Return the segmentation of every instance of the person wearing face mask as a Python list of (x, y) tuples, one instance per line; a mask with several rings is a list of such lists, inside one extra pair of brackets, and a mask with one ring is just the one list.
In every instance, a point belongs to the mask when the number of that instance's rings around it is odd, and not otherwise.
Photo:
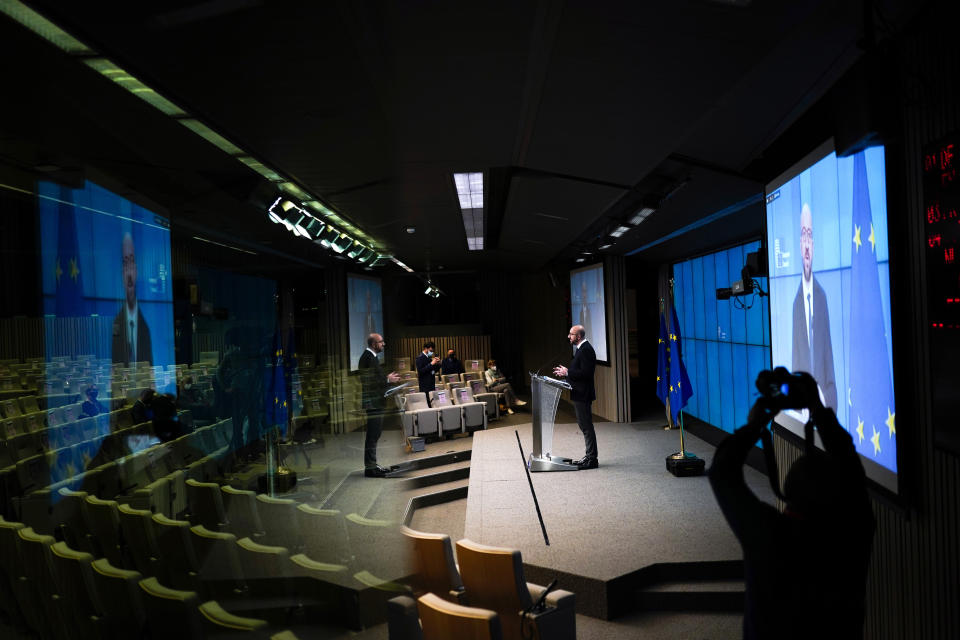
[(415, 363), (418, 374), (419, 386), (420, 391), (426, 394), (428, 406), (430, 405), (430, 396), (429, 392), (435, 389), (435, 374), (439, 371), (441, 359), (434, 354), (435, 346), (433, 341), (428, 341), (423, 344), (422, 353), (417, 356)]
[(464, 369), (460, 360), (456, 358), (454, 349), (448, 349), (446, 358), (441, 362), (441, 372), (443, 375), (454, 374), (460, 374), (464, 373)]
[(91, 385), (86, 388), (85, 394), (87, 399), (83, 403), (81, 409), (81, 415), (89, 417), (94, 417), (106, 411), (101, 403), (97, 400), (98, 394), (98, 390), (95, 385)]
[(484, 372), (484, 379), (486, 390), (490, 392), (502, 393), (507, 407), (507, 414), (514, 414), (514, 407), (526, 406), (526, 402), (518, 399), (511, 385), (498, 369), (496, 361), (492, 359), (488, 361), (488, 367)]

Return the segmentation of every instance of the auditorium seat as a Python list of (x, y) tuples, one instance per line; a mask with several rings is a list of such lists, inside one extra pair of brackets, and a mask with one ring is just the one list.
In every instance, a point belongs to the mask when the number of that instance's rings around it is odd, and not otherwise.
[[(528, 611), (544, 591), (543, 587), (525, 582), (520, 550), (489, 546), (463, 539), (456, 543), (458, 563), (469, 605), (492, 609), (502, 617), (504, 638), (521, 640), (521, 616)], [(576, 639), (576, 623), (574, 613), (575, 597), (573, 593), (561, 590), (556, 590), (547, 595), (546, 601), (547, 607), (545, 611), (524, 616), (524, 623), (529, 622), (536, 626), (538, 637), (568, 640)]]
[(200, 601), (197, 592), (172, 589), (162, 585), (155, 576), (141, 579), (139, 585), (143, 598), (147, 621), (146, 628), (148, 633), (153, 640), (172, 638), (194, 639), (205, 637), (202, 619), (198, 612)]
[(89, 518), (87, 514), (87, 492), (74, 490), (67, 487), (62, 487), (57, 490), (58, 498), (52, 508), (54, 513), (53, 519), (60, 533), (60, 537), (75, 550), (91, 552), (94, 550), (88, 535), (87, 522)]
[(249, 537), (258, 542), (264, 535), (264, 529), (257, 508), (256, 492), (241, 490), (228, 485), (223, 485), (221, 489), (227, 521), (229, 522), (229, 531), (240, 537)]
[(55, 541), (54, 536), (39, 534), (28, 526), (17, 530), (20, 552), (23, 562), (23, 574), (17, 588), (24, 588), (32, 600), (35, 613), (43, 619), (39, 621), (41, 636), (57, 638), (67, 638), (65, 612), (58, 599), (58, 584), (52, 559), (51, 548)]
[(210, 600), (199, 605), (198, 609), (203, 622), (203, 635), (199, 637), (214, 639), (224, 637), (234, 637), (261, 629), (268, 625), (268, 621), (247, 617), (243, 617), (229, 613), (215, 600)]
[(155, 535), (152, 514), (149, 510), (134, 508), (127, 504), (119, 504), (118, 510), (124, 553), (124, 557), (129, 559), (124, 566), (130, 566), (131, 561), (133, 567), (144, 575), (151, 576), (160, 574), (160, 554)]
[(431, 592), (452, 602), (462, 603), (464, 590), (462, 581), (454, 559), (452, 542), (448, 534), (422, 532), (403, 526), (400, 531), (410, 542), (414, 593), (421, 594)]
[(94, 559), (90, 553), (75, 550), (62, 541), (52, 544), (51, 550), (54, 572), (58, 579), (58, 587), (59, 603), (69, 623), (77, 632), (69, 635), (79, 638), (93, 638), (101, 636), (104, 629), (98, 618), (102, 608), (93, 577), (92, 563)]
[(500, 640), (506, 637), (501, 631), (501, 622), (497, 613), (491, 610), (454, 604), (429, 592), (418, 599), (418, 610), (422, 628), (423, 640), (448, 640), (454, 638), (461, 640)]
[(467, 384), (475, 401), (482, 402), (485, 404), (488, 421), (500, 419), (499, 404), (500, 394), (496, 392), (490, 392), (486, 391), (482, 379), (471, 379)]
[(197, 590), (199, 583), (198, 573), (200, 566), (193, 545), (192, 535), (190, 531), (191, 524), (185, 520), (174, 520), (162, 514), (153, 514), (154, 532), (162, 563), (166, 571), (170, 585), (174, 588), (188, 590)]
[[(31, 612), (28, 606), (30, 602), (26, 589), (21, 586), (21, 578), (24, 574), (23, 562), (20, 552), (18, 531), (26, 526), (22, 523), (9, 521), (0, 516), (0, 611), (6, 614), (7, 619), (15, 623), (20, 622), (27, 623)], [(22, 616), (28, 616), (26, 620)]]
[(465, 431), (482, 429), (486, 429), (487, 425), (487, 418), (486, 405), (474, 399), (471, 389), (466, 387), (453, 390), (455, 403), (462, 408), (462, 418)]
[(350, 548), (343, 516), (339, 510), (319, 509), (301, 503), (297, 507), (303, 552), (312, 559), (322, 562), (337, 564), (349, 563), (350, 558)]
[(431, 406), (440, 411), (440, 435), (447, 435), (453, 433), (464, 433), (462, 410), (454, 404), (450, 391), (445, 389), (439, 389), (430, 392), (431, 400)]
[(211, 531), (218, 531), (227, 526), (228, 520), (221, 495), (221, 490), (218, 484), (210, 482), (200, 482), (191, 478), (185, 481), (188, 508), (190, 515), (190, 521), (196, 524), (201, 524)]
[(142, 577), (139, 572), (119, 568), (113, 565), (105, 558), (100, 558), (91, 562), (92, 576), (104, 619), (105, 632), (101, 637), (130, 638), (142, 638), (146, 617), (141, 591), (138, 584)]
[(94, 495), (89, 495), (85, 498), (87, 503), (86, 513), (88, 518), (87, 527), (96, 549), (94, 555), (98, 557), (105, 557), (115, 566), (120, 567), (124, 566), (121, 550), (119, 537), (120, 527), (118, 505), (117, 501), (101, 499)]
[(422, 392), (415, 392), (404, 395), (404, 401), (403, 412), (400, 417), (405, 437), (416, 436), (439, 436), (440, 422), (440, 410), (429, 407), (427, 403), (426, 394)]
[(271, 497), (264, 494), (260, 494), (256, 496), (258, 512), (265, 530), (264, 544), (284, 547), (292, 551), (299, 551), (300, 543), (299, 538), (300, 534), (299, 513), (297, 509), (298, 504), (295, 500)]
[(201, 525), (196, 525), (190, 528), (192, 545), (199, 563), (198, 573), (203, 593), (213, 598), (233, 596), (236, 590), (244, 590), (244, 581), (235, 536), (231, 533), (212, 531)]
[(354, 568), (367, 570), (380, 577), (391, 580), (410, 575), (409, 542), (400, 532), (398, 524), (387, 520), (366, 518), (356, 513), (352, 513), (344, 517), (350, 546), (354, 559)]

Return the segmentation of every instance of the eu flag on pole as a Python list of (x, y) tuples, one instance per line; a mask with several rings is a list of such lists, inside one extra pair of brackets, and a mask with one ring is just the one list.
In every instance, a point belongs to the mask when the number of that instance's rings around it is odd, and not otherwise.
[(59, 205), (57, 254), (55, 258), (54, 272), (56, 280), (55, 313), (57, 317), (76, 317), (86, 315), (85, 302), (83, 296), (83, 290), (75, 212), (71, 205), (61, 202)]
[(660, 325), (658, 341), (658, 358), (657, 381), (657, 397), (666, 405), (669, 392), (668, 349), (669, 339), (666, 329), (664, 314), (661, 309), (660, 318)]
[(891, 369), (889, 363), (876, 250), (876, 236), (871, 213), (865, 152), (861, 151), (853, 157), (852, 225), (851, 302), (850, 306), (851, 338), (849, 364), (849, 429), (859, 453), (896, 472), (896, 445), (895, 410)]
[(273, 365), (270, 375), (266, 409), (267, 429), (279, 425), (282, 431), (286, 429), (289, 406), (287, 396), (286, 373), (286, 361), (283, 340), (283, 333), (278, 325), (274, 333), (273, 348)]
[(675, 309), (671, 304), (672, 322), (672, 331), (669, 335), (668, 362), (669, 366), (669, 385), (668, 389), (671, 411), (674, 422), (678, 420), (679, 413), (693, 394), (693, 390), (682, 359), (681, 341), (679, 323)]

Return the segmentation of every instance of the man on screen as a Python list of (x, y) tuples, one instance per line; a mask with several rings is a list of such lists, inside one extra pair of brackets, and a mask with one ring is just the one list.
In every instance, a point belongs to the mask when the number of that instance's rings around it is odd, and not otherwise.
[(149, 328), (138, 306), (136, 287), (137, 279), (137, 269), (133, 239), (129, 232), (125, 232), (122, 241), (122, 279), (125, 291), (125, 301), (113, 322), (112, 356), (113, 362), (122, 363), (128, 366), (139, 361), (152, 362), (152, 348)]
[(825, 292), (812, 273), (814, 244), (812, 228), (812, 213), (808, 204), (804, 203), (800, 212), (801, 237), (802, 278), (793, 305), (793, 340), (791, 369), (810, 373), (817, 382), (824, 405), (837, 411), (837, 393), (835, 379), (829, 316)]

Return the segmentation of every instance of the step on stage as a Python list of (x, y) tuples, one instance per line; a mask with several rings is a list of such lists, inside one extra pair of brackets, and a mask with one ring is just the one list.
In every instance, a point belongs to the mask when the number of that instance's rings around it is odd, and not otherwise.
[[(578, 613), (608, 619), (644, 608), (728, 608), (742, 602), (742, 593), (721, 593), (716, 600), (681, 597), (663, 606), (670, 583), (722, 581), (742, 577), (742, 552), (715, 500), (706, 475), (698, 477), (676, 477), (666, 470), (664, 458), (679, 449), (679, 431), (664, 431), (660, 422), (596, 423), (600, 467), (594, 470), (531, 474), (550, 544), (545, 544), (513, 428), (497, 428), (474, 433), (465, 529), (465, 537), (486, 544), (520, 549), (527, 581), (543, 585), (558, 577), (558, 587), (576, 592)], [(583, 455), (584, 441), (576, 424), (556, 424), (552, 455), (577, 459)], [(773, 503), (773, 496), (766, 477), (747, 466), (744, 474), (748, 485), (760, 499)], [(687, 432), (685, 439), (686, 449), (706, 460), (708, 470), (715, 448)], [(530, 423), (517, 428), (525, 455), (530, 456), (533, 435)]]

